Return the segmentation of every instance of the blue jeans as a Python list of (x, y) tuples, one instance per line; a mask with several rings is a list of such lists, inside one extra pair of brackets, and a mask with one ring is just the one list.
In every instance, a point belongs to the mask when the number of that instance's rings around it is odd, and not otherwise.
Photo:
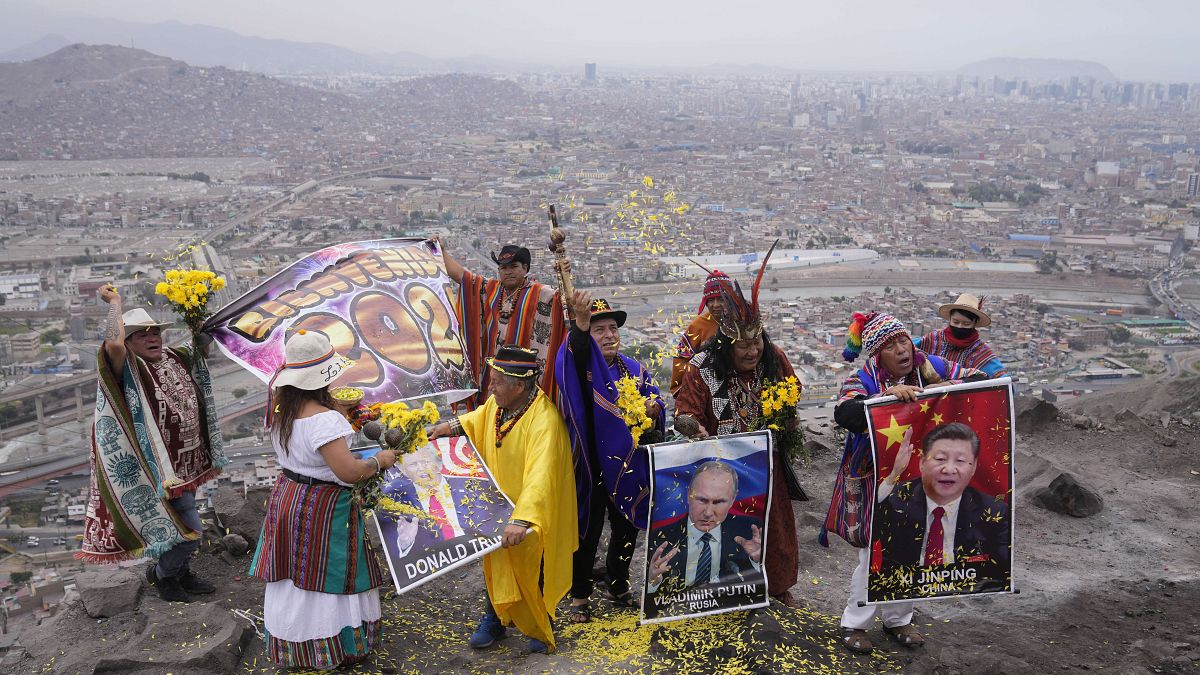
[[(189, 560), (193, 553), (199, 549), (201, 543), (200, 539), (179, 543), (160, 556), (156, 569), (156, 573), (159, 578), (176, 577), (188, 571)], [(203, 532), (203, 525), (195, 503), (195, 496), (193, 492), (185, 492), (180, 496), (168, 502), (184, 525), (195, 531)]]

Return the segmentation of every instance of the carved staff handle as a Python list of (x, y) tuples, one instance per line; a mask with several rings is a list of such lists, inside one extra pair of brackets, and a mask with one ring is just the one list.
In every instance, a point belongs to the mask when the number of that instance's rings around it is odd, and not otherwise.
[(549, 205), (550, 232), (548, 249), (555, 255), (555, 269), (558, 275), (560, 283), (560, 299), (563, 309), (565, 319), (570, 324), (573, 320), (573, 313), (572, 301), (574, 289), (568, 265), (569, 260), (564, 242), (566, 238), (566, 232), (559, 226), (555, 205)]

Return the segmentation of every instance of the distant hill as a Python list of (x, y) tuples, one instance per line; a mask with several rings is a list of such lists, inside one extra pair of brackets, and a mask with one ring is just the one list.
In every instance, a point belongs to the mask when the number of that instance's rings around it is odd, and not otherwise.
[(1068, 80), (1072, 77), (1089, 78), (1105, 82), (1115, 82), (1118, 78), (1105, 66), (1097, 62), (1076, 60), (1023, 58), (993, 58), (970, 63), (959, 69), (957, 73), (972, 77), (999, 77), (1007, 79), (1020, 79), (1032, 81), (1047, 81)]
[(284, 135), (292, 138), (314, 136), (346, 119), (346, 111), (356, 107), (356, 101), (343, 95), (290, 84), (263, 75), (218, 68), (202, 68), (137, 49), (107, 45), (98, 46), (74, 44), (32, 61), (0, 65), (0, 131), (17, 140), (17, 157), (70, 154), (75, 157), (205, 156), (213, 152), (240, 154), (241, 150)]
[(380, 151), (382, 142), (362, 133), (363, 128), (385, 128), (400, 121), (407, 127), (437, 133), (461, 133), (494, 118), (521, 114), (531, 104), (527, 93), (514, 82), (487, 76), (459, 74), (425, 76), (379, 86), (368, 95), (357, 95), (292, 84), (270, 76), (220, 67), (200, 67), (138, 49), (108, 45), (74, 44), (32, 61), (0, 64), (0, 137), (15, 139), (11, 148), (5, 148), (3, 159), (198, 156), (288, 153), (300, 144), (333, 144), (344, 150)]
[[(435, 59), (404, 51), (381, 54), (364, 53), (325, 43), (312, 43), (247, 36), (222, 28), (169, 21), (151, 24), (123, 21), (65, 12), (14, 1), (4, 12), (4, 21), (0, 23), (0, 61), (24, 61), (46, 55), (70, 43), (113, 44), (134, 47), (184, 61), (194, 66), (219, 66), (268, 74), (332, 74), (353, 72), (381, 74), (423, 74), (453, 72), (483, 73), (522, 70), (525, 66), (482, 57)], [(30, 43), (30, 37), (44, 36)]]
[(59, 34), (47, 34), (40, 38), (11, 50), (0, 53), (0, 62), (17, 62), (33, 60), (54, 52), (71, 44), (70, 40)]

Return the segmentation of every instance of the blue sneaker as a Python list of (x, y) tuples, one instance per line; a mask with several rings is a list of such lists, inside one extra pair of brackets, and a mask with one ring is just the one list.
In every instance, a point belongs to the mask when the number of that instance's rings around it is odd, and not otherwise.
[(543, 642), (535, 638), (529, 638), (529, 651), (532, 653), (541, 653), (543, 654), (548, 653), (548, 646)]
[(481, 649), (487, 648), (493, 645), (498, 640), (505, 636), (506, 630), (494, 613), (489, 612), (484, 615), (475, 631), (470, 637), (468, 643), (472, 648)]

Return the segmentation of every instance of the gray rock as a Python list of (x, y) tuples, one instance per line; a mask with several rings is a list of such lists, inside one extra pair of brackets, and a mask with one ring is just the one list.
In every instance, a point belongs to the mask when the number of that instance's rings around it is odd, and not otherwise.
[(76, 587), (86, 612), (91, 618), (107, 618), (137, 609), (143, 588), (142, 576), (131, 569), (117, 568), (119, 569), (101, 569), (86, 571), (76, 576)]
[(250, 625), (219, 605), (193, 603), (181, 612), (165, 604), (148, 606), (149, 622), (140, 635), (133, 636), (123, 647), (101, 658), (94, 667), (94, 673), (132, 673), (145, 672), (166, 673), (226, 673), (235, 671), (246, 647), (255, 635)]
[(236, 557), (244, 555), (249, 549), (249, 544), (245, 538), (239, 534), (233, 533), (224, 536), (221, 540), (224, 549), (232, 555)]
[(1103, 508), (1103, 500), (1096, 491), (1082, 484), (1070, 473), (1062, 473), (1046, 487), (1035, 491), (1032, 498), (1038, 505), (1053, 512), (1079, 517), (1087, 517), (1100, 513)]
[(1058, 417), (1059, 409), (1053, 404), (1031, 396), (1017, 396), (1015, 402), (1015, 407), (1017, 418), (1017, 427), (1020, 432), (1034, 431), (1053, 424)]
[(213, 494), (213, 507), (221, 528), (219, 534), (223, 536), (232, 533), (239, 534), (247, 541), (256, 541), (260, 533), (266, 510), (266, 501), (269, 495), (270, 488), (252, 488), (243, 497), (240, 491), (227, 486), (222, 486)]

